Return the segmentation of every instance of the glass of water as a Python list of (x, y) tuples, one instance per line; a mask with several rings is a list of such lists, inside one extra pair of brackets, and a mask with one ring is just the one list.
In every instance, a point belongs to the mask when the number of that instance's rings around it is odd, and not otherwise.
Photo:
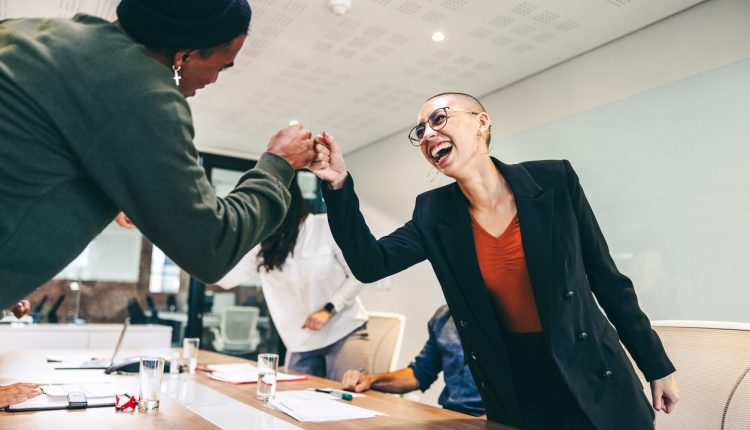
[(188, 369), (191, 374), (196, 372), (198, 361), (198, 354), (200, 343), (200, 338), (185, 338), (183, 342), (183, 360), (188, 365)]
[(164, 369), (164, 359), (160, 357), (141, 357), (139, 374), (140, 384), (140, 395), (138, 403), (139, 410), (146, 411), (155, 410), (159, 408), (161, 386)]
[(279, 358), (278, 354), (259, 354), (257, 363), (258, 375), (256, 398), (260, 400), (267, 401), (274, 398), (276, 392), (277, 378), (277, 373)]

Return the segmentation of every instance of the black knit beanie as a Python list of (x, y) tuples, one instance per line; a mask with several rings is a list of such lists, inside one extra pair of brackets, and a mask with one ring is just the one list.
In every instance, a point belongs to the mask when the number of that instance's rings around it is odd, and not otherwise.
[(251, 17), (251, 10), (247, 0), (122, 0), (117, 9), (117, 13), (121, 26), (131, 37), (141, 44), (151, 47), (183, 49), (197, 49), (214, 47), (230, 41), (248, 30)]

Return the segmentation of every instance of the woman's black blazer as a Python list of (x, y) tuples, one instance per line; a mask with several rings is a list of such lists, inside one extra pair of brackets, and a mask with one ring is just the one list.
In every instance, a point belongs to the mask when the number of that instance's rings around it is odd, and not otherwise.
[[(527, 265), (547, 347), (571, 391), (596, 428), (632, 430), (653, 427), (654, 414), (620, 341), (624, 344), (648, 381), (671, 374), (674, 369), (648, 319), (639, 307), (632, 282), (618, 270), (609, 253), (608, 247), (573, 169), (568, 161), (536, 161), (507, 165), (493, 158), (494, 163), (511, 188), (515, 199)], [(489, 419), (515, 426), (522, 424), (514, 391), (509, 361), (494, 306), (479, 270), (468, 209), (468, 201), (455, 183), (418, 195), (412, 219), (402, 227), (377, 241), (372, 235), (359, 210), (351, 174), (342, 190), (324, 190), (331, 230), (353, 274), (362, 282), (374, 282), (427, 259), (433, 267), (459, 331), (466, 358), (484, 401)]]

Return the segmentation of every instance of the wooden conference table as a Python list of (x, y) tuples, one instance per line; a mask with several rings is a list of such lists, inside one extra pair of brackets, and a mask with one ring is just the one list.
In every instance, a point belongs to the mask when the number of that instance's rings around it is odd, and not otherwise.
[[(192, 375), (187, 374), (175, 375), (182, 383), (191, 385), (193, 389), (220, 393), (241, 404), (252, 408), (262, 419), (251, 422), (233, 422), (228, 427), (262, 429), (281, 429), (292, 428), (285, 423), (304, 429), (399, 429), (403, 430), (426, 429), (465, 430), (476, 429), (512, 429), (506, 426), (473, 417), (371, 390), (366, 393), (366, 397), (353, 399), (353, 404), (389, 415), (366, 419), (317, 423), (299, 422), (279, 411), (271, 409), (255, 398), (256, 384), (234, 385), (209, 379), (206, 373), (199, 372)], [(188, 403), (162, 393), (160, 409), (155, 412), (145, 413), (115, 412), (113, 407), (97, 408), (71, 411), (66, 410), (31, 412), (0, 412), (0, 428), (7, 430), (36, 429), (86, 429), (135, 430), (158, 429), (166, 430), (201, 429), (215, 429), (223, 427), (193, 412)], [(101, 371), (85, 370), (66, 371), (54, 370), (46, 361), (46, 356), (52, 351), (26, 351), (22, 352), (10, 352), (0, 356), (0, 386), (17, 381), (48, 382), (52, 375), (58, 375), (62, 372), (86, 372), (89, 378), (94, 375), (101, 380)], [(340, 388), (340, 383), (315, 377), (300, 381), (280, 382), (278, 386), (279, 391), (329, 387)], [(243, 362), (247, 360), (206, 351), (200, 351), (199, 365)], [(132, 378), (132, 376), (107, 376), (111, 378)], [(165, 380), (171, 378), (165, 373)], [(73, 378), (80, 381), (86, 378)]]

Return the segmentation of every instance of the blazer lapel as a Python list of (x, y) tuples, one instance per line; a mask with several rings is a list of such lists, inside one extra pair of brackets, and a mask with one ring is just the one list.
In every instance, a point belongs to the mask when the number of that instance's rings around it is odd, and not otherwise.
[(526, 168), (519, 164), (513, 165), (507, 165), (493, 158), (494, 163), (508, 183), (514, 195), (517, 209), (525, 257), (539, 316), (548, 342), (550, 330), (550, 305), (551, 295), (550, 290), (551, 256), (552, 248), (551, 243), (553, 224), (553, 190), (543, 191), (530, 175)]
[(475, 314), (487, 336), (504, 355), (505, 351), (501, 328), (489, 293), (486, 288), (479, 268), (468, 209), (468, 202), (458, 186), (455, 182), (451, 187), (450, 199), (445, 206), (444, 218), (437, 228), (447, 256), (448, 261), (455, 278), (459, 284), (461, 293), (471, 309)]

